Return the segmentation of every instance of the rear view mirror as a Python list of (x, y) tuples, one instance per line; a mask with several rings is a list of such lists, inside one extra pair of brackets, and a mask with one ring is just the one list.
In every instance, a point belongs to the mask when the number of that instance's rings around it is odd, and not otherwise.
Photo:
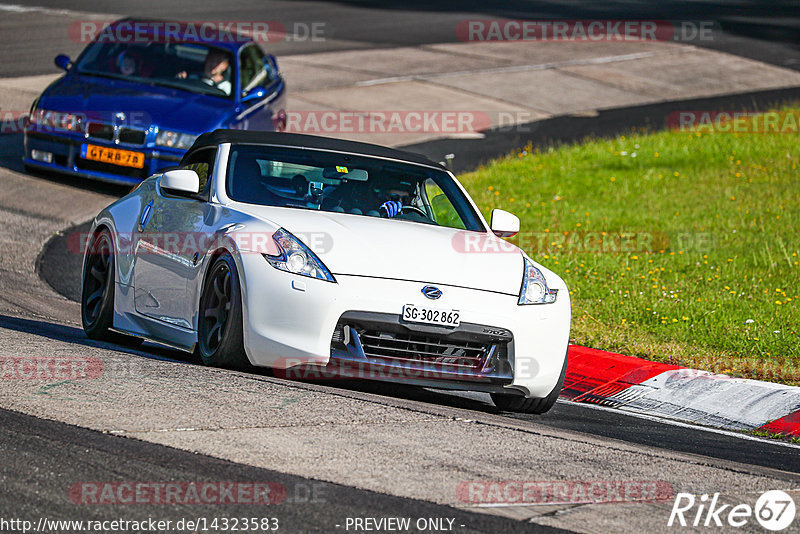
[(68, 70), (71, 66), (71, 61), (68, 55), (60, 54), (55, 57), (54, 61), (55, 65), (64, 70)]
[(199, 191), (199, 176), (194, 170), (182, 169), (178, 169), (165, 172), (160, 179), (160, 187), (170, 193), (185, 196), (191, 194), (197, 194)]
[(520, 221), (518, 217), (504, 210), (498, 209), (494, 209), (492, 213), (490, 226), (493, 233), (499, 237), (510, 237), (518, 233), (520, 229)]
[(257, 86), (244, 93), (241, 99), (241, 103), (246, 103), (255, 101), (260, 100), (267, 96), (267, 89), (261, 86)]

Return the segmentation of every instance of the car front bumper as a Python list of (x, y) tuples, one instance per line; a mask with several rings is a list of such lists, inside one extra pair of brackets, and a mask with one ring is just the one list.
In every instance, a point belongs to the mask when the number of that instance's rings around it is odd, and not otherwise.
[[(116, 145), (112, 142), (94, 139), (86, 139), (83, 135), (66, 132), (42, 132), (26, 130), (24, 138), (24, 165), (34, 168), (70, 174), (107, 182), (134, 185), (162, 169), (179, 163), (185, 151), (161, 147)], [(144, 165), (141, 169), (91, 161), (81, 158), (81, 146), (88, 143), (107, 148), (114, 148), (143, 153), (145, 157)], [(38, 161), (32, 157), (33, 149), (52, 154), (52, 162)]]
[[(245, 349), (252, 364), (282, 369), (307, 366), (356, 365), (356, 377), (403, 380), (409, 383), (461, 389), (515, 393), (540, 398), (549, 395), (559, 379), (568, 347), (571, 315), (569, 293), (562, 280), (551, 274), (547, 282), (559, 292), (555, 303), (519, 306), (518, 296), (438, 284), (444, 295), (436, 301), (428, 300), (420, 290), (426, 283), (343, 275), (337, 275), (334, 283), (299, 276), (274, 269), (257, 253), (239, 253), (236, 257), (242, 282)], [(484, 343), (487, 349), (496, 344), (494, 355), (468, 369), (444, 363), (459, 360), (442, 357), (429, 362), (411, 362), (412, 358), (364, 358), (364, 352), (375, 354), (375, 348), (358, 351), (364, 340), (353, 335), (344, 341), (343, 327), (353, 328), (354, 333), (364, 335), (403, 336), (407, 349), (426, 351), (419, 336), (427, 336), (428, 342), (451, 346), (448, 335), (464, 340), (472, 333), (476, 343)], [(403, 322), (400, 317), (405, 304), (460, 312), (461, 326), (454, 329)], [(365, 377), (362, 373), (366, 365), (370, 370)]]

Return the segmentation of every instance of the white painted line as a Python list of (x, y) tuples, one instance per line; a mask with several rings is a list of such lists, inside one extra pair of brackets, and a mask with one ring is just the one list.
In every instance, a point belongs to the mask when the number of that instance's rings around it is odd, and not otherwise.
[(93, 18), (121, 18), (121, 15), (95, 13), (79, 11), (68, 9), (60, 9), (36, 6), (28, 6), (17, 4), (10, 4), (0, 3), (0, 11), (15, 13), (39, 13), (47, 15), (76, 17)]
[(796, 444), (779, 440), (767, 439), (745, 433), (696, 425), (662, 417), (636, 412), (620, 410), (616, 408), (612, 408), (589, 403), (578, 403), (564, 399), (558, 399), (557, 403), (567, 404), (574, 406), (614, 413), (679, 427), (723, 435), (740, 439), (797, 449), (800, 449), (800, 444)]
[(568, 66), (593, 65), (635, 60), (678, 53), (684, 50), (671, 50), (667, 52), (645, 52), (620, 55), (562, 61), (550, 63), (527, 65), (522, 65), (484, 69), (476, 69), (433, 74), (409, 75), (389, 77), (356, 82), (355, 86), (369, 86), (410, 81), (432, 81), (443, 78), (474, 75), (500, 74), (551, 69)]

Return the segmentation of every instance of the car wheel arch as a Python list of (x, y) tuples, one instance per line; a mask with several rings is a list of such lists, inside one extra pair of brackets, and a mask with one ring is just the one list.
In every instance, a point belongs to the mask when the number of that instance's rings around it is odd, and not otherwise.
[(195, 311), (195, 329), (197, 324), (200, 304), (200, 300), (204, 291), (211, 268), (217, 259), (224, 254), (230, 254), (234, 261), (242, 290), (241, 292), (242, 296), (243, 312), (246, 316), (246, 293), (244, 289), (245, 283), (243, 273), (243, 267), (239, 258), (239, 251), (234, 247), (225, 244), (207, 253), (204, 262), (203, 271), (201, 276), (202, 284), (196, 294)]

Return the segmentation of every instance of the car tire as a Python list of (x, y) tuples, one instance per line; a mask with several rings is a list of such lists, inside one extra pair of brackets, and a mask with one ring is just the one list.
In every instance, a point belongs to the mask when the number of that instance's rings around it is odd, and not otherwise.
[(496, 407), (503, 411), (511, 412), (537, 414), (543, 414), (550, 410), (556, 402), (561, 391), (564, 383), (567, 367), (567, 361), (568, 357), (565, 353), (564, 361), (559, 379), (552, 391), (545, 398), (527, 398), (522, 396), (492, 393), (491, 397)]
[(235, 262), (230, 253), (224, 253), (215, 260), (208, 271), (203, 287), (198, 310), (198, 333), (197, 352), (204, 365), (231, 368), (243, 368), (249, 365), (244, 349), (243, 340), (243, 323), (241, 287)]
[(108, 340), (113, 317), (114, 283), (114, 258), (113, 243), (110, 232), (103, 230), (94, 236), (87, 250), (83, 276), (81, 303), (81, 313), (83, 329), (89, 338), (97, 340)]
[(144, 339), (112, 331), (114, 306), (115, 258), (112, 238), (109, 230), (103, 230), (95, 235), (88, 250), (84, 269), (81, 302), (81, 310), (82, 324), (84, 331), (90, 339), (113, 342), (136, 348), (143, 343)]

